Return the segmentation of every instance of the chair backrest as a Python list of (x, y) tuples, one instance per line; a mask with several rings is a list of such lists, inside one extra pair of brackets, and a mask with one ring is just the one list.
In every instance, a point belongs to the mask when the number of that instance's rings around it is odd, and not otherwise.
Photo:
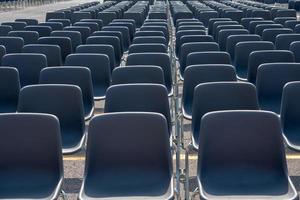
[(300, 62), (300, 41), (294, 41), (296, 42), (292, 42), (290, 45), (290, 52), (291, 50), (294, 54), (295, 58), (295, 62)]
[(101, 30), (103, 26), (103, 21), (99, 19), (81, 19), (80, 22), (90, 22), (97, 23), (99, 31), (100, 30)]
[(61, 12), (55, 11), (53, 12), (47, 12), (46, 14), (46, 18), (45, 20), (46, 22), (52, 19), (65, 19), (66, 17), (64, 12)]
[(13, 30), (11, 26), (7, 25), (0, 25), (0, 37), (7, 36), (8, 36), (8, 33)]
[(28, 85), (38, 84), (39, 76), (40, 72), (43, 68), (47, 67), (47, 60), (46, 56), (42, 54), (28, 53), (17, 53), (15, 54), (7, 54), (3, 57), (2, 61), (2, 65), (6, 66), (15, 67), (19, 72), (20, 79), (20, 83), (22, 87)]
[(216, 30), (218, 26), (227, 25), (239, 25), (239, 23), (235, 21), (217, 21), (215, 22), (214, 23), (212, 29), (212, 33), (211, 35), (215, 37), (216, 35)]
[(99, 25), (97, 24), (99, 23), (93, 22), (85, 22), (79, 21), (81, 22), (75, 22), (77, 23), (73, 24), (73, 26), (88, 27), (90, 28), (91, 32), (92, 33), (96, 31), (99, 31), (100, 29)]
[(213, 26), (215, 22), (220, 21), (233, 21), (229, 18), (213, 18), (209, 20), (208, 25), (208, 34), (211, 35), (212, 35), (213, 31)]
[[(169, 131), (171, 134), (171, 121), (168, 94), (166, 87), (160, 84), (123, 84), (119, 85), (110, 86), (107, 91), (106, 96), (104, 111), (105, 113), (116, 112), (154, 112), (162, 114), (166, 118), (168, 126)], [(120, 103), (120, 97), (123, 100)]]
[(133, 65), (135, 66), (118, 67), (113, 70), (112, 75), (112, 85), (122, 84), (141, 83), (149, 83), (160, 84), (164, 85), (165, 84), (163, 71), (161, 67), (157, 66), (141, 65)]
[(161, 31), (136, 31), (134, 37), (138, 37), (149, 36), (159, 36), (164, 37), (164, 33)]
[(217, 26), (216, 30), (215, 31), (214, 37), (216, 41), (218, 41), (219, 33), (221, 30), (232, 29), (245, 29), (243, 26), (238, 24), (239, 25), (235, 24), (233, 25), (221, 25)]
[(62, 61), (64, 61), (67, 55), (71, 54), (73, 52), (71, 39), (68, 37), (64, 37), (52, 36), (50, 37), (41, 37), (38, 39), (38, 43), (40, 44), (57, 45), (60, 47), (61, 51), (61, 55)]
[(128, 54), (135, 53), (154, 52), (161, 53), (167, 53), (167, 48), (164, 44), (152, 43), (154, 44), (149, 43), (147, 44), (134, 44), (130, 45), (128, 52)]
[(255, 29), (255, 34), (262, 36), (262, 34), (265, 29), (278, 28), (283, 28), (283, 25), (279, 24), (259, 24), (261, 25), (257, 25)]
[(28, 19), (21, 18), (14, 20), (17, 22), (24, 22), (28, 25), (37, 25), (38, 24), (38, 20), (36, 19), (30, 19), (26, 18)]
[(193, 144), (196, 148), (199, 143), (199, 136), (201, 137), (202, 132), (200, 132), (201, 122), (201, 118), (206, 114), (213, 111), (230, 110), (257, 110), (259, 109), (257, 96), (255, 86), (249, 83), (237, 82), (217, 82), (213, 83), (204, 83), (200, 84), (195, 88), (194, 93), (194, 98), (192, 110), (192, 122)]
[(270, 20), (272, 19), (271, 14), (272, 13), (268, 10), (254, 10), (252, 13), (252, 17), (256, 17), (263, 18), (265, 20)]
[(42, 113), (46, 113), (55, 115), (59, 120), (60, 124), (61, 134), (62, 141), (63, 153), (72, 153), (80, 149), (84, 141), (85, 134), (84, 113), (81, 91), (79, 87), (74, 85), (52, 84), (40, 84), (38, 85), (33, 85), (24, 87), (21, 89), (19, 97), (18, 112)]
[(255, 33), (255, 29), (257, 25), (264, 24), (274, 24), (275, 22), (271, 20), (259, 20), (255, 21), (251, 21), (249, 25), (249, 29), (248, 27), (250, 33), (252, 34)]
[(165, 38), (166, 37), (158, 36), (141, 36), (139, 37), (134, 37), (132, 44), (139, 44), (143, 43), (141, 44), (148, 43), (155, 43), (162, 44), (166, 46), (167, 46), (167, 42)]
[(188, 66), (185, 70), (184, 74), (183, 91), (182, 101), (183, 103), (183, 112), (185, 116), (189, 116), (191, 119), (193, 101), (194, 95), (194, 88), (199, 84), (208, 82), (229, 81), (237, 81), (236, 76), (235, 69), (232, 65), (224, 64), (204, 64), (200, 65), (194, 65)]
[(112, 20), (116, 19), (117, 17), (116, 13), (110, 12), (99, 12), (97, 17), (103, 21), (103, 25), (105, 26), (109, 24)]
[(111, 79), (111, 72), (109, 60), (108, 56), (104, 54), (84, 53), (78, 53), (74, 54), (71, 54), (66, 57), (65, 66), (81, 66), (89, 68), (91, 72), (94, 94), (94, 98), (97, 99), (101, 99), (105, 97), (106, 89), (109, 87)]
[(72, 45), (72, 46), (73, 51), (74, 53), (77, 47), (78, 46), (82, 44), (82, 42), (81, 33), (77, 31), (52, 31), (50, 35), (52, 37), (66, 37), (70, 38)]
[[(61, 147), (61, 138), (60, 125), (58, 120), (55, 116), (47, 114), (29, 113), (16, 113), (14, 114), (0, 114), (0, 121), (1, 128), (0, 132), (2, 138), (0, 142), (2, 151), (0, 152), (1, 160), (1, 165), (9, 177), (11, 182), (18, 181), (20, 182), (14, 184), (21, 186), (29, 182), (24, 178), (29, 179), (35, 176), (34, 180), (31, 180), (29, 186), (27, 188), (40, 182), (44, 183), (42, 188), (50, 191), (55, 189), (51, 187), (60, 185), (63, 180), (63, 161)], [(12, 188), (17, 188), (16, 186), (12, 186)], [(7, 193), (13, 193), (8, 190)], [(50, 185), (51, 189), (48, 188)]]
[(71, 25), (71, 21), (68, 19), (49, 19), (48, 22), (59, 22), (63, 24), (63, 27), (66, 27)]
[(300, 34), (279, 34), (276, 38), (276, 39), (275, 43), (276, 49), (281, 50), (289, 50), (290, 46), (291, 43), (296, 41), (300, 41)]
[(122, 43), (124, 51), (127, 51), (130, 44), (131, 43), (130, 38), (129, 29), (127, 27), (123, 26), (105, 26), (101, 29), (104, 31), (116, 31), (121, 32), (122, 36), (122, 42), (124, 43)]
[(262, 39), (266, 41), (269, 41), (275, 43), (276, 39), (276, 37), (280, 34), (289, 34), (293, 33), (293, 30), (285, 28), (272, 28), (268, 29), (265, 29), (262, 34)]
[[(208, 191), (216, 191), (216, 196), (227, 194), (228, 190), (231, 195), (236, 195), (245, 194), (247, 199), (257, 195), (261, 196), (270, 195), (269, 190), (264, 188), (257, 188), (252, 185), (263, 184), (264, 180), (280, 180), (279, 189), (276, 187), (276, 193), (280, 191), (280, 194), (285, 194), (288, 190), (290, 181), (288, 175), (283, 138), (278, 116), (273, 113), (265, 111), (221, 111), (219, 112), (211, 112), (203, 117), (201, 124), (200, 133), (201, 131), (198, 158), (198, 170), (197, 174), (203, 190)], [(220, 174), (227, 174), (226, 181), (216, 182), (214, 178)], [(266, 172), (265, 169), (273, 169)], [(274, 198), (278, 195), (274, 194)], [(222, 151), (222, 156), (219, 155)]]
[(259, 66), (257, 73), (257, 77), (256, 84), (258, 95), (260, 106), (261, 109), (265, 110), (269, 110), (275, 112), (279, 114), (280, 110), (282, 91), (285, 84), (292, 81), (300, 81), (300, 63), (267, 63)]
[(6, 49), (5, 46), (1, 45), (0, 46), (0, 64), (1, 66), (2, 58), (6, 53)]
[(109, 59), (110, 67), (111, 71), (116, 67), (117, 67), (116, 63), (117, 63), (116, 61), (114, 49), (112, 45), (101, 44), (97, 44), (91, 45), (93, 44), (88, 44), (86, 45), (79, 45), (76, 49), (76, 53), (88, 53), (103, 54), (107, 55)]
[(230, 64), (230, 56), (227, 52), (215, 51), (211, 51), (209, 52), (195, 52), (191, 53), (187, 56), (186, 65), (187, 66), (201, 64)]
[(226, 51), (230, 54), (231, 58), (231, 60), (234, 60), (235, 56), (235, 47), (239, 42), (248, 41), (260, 41), (261, 39), (262, 38), (258, 35), (248, 34), (243, 34), (241, 35), (231, 35), (228, 37), (227, 38), (226, 47)]
[(8, 34), (9, 37), (19, 37), (23, 38), (24, 42), (24, 45), (29, 44), (36, 44), (38, 40), (39, 36), (38, 32), (34, 31), (10, 31)]
[(16, 112), (17, 108), (20, 86), (19, 74), (17, 69), (12, 67), (0, 67), (0, 106), (0, 113), (12, 113)]
[(297, 18), (293, 17), (276, 17), (274, 20), (275, 23), (278, 23), (284, 25), (286, 21), (293, 20), (297, 20)]
[(180, 72), (183, 76), (186, 66), (186, 61), (189, 54), (195, 52), (219, 51), (220, 49), (218, 44), (214, 42), (193, 42), (191, 43), (186, 43), (181, 46), (179, 61), (180, 63)]
[(220, 48), (221, 51), (225, 51), (226, 49), (227, 38), (232, 35), (240, 35), (245, 34), (243, 35), (249, 34), (249, 31), (245, 29), (231, 29), (233, 30), (228, 29), (224, 29), (220, 31), (218, 35), (219, 35), (218, 37), (218, 41)]
[(50, 26), (34, 25), (30, 25), (32, 26), (27, 26), (24, 28), (26, 32), (27, 31), (35, 31), (39, 33), (39, 37), (46, 37), (50, 36), (51, 32), (52, 32), (52, 28)]
[(176, 32), (175, 38), (176, 36), (175, 47), (177, 57), (179, 55), (178, 52), (179, 54), (179, 49), (181, 46), (180, 42), (180, 38), (183, 36), (194, 35), (206, 35), (206, 32), (202, 30), (182, 30), (184, 31), (180, 31)]
[(85, 67), (81, 67), (77, 66), (76, 67), (68, 66), (63, 67), (59, 66), (60, 67), (48, 67), (43, 69), (40, 74), (39, 80), (39, 84), (67, 84), (76, 85), (81, 89), (83, 101), (84, 108), (84, 112), (86, 117), (90, 117), (92, 115), (94, 107), (93, 91), (92, 78), (91, 73), (89, 69)]
[(27, 23), (25, 22), (5, 22), (0, 25), (7, 25), (12, 27), (13, 31), (19, 31), (24, 30), (24, 29), (27, 25)]
[(252, 83), (255, 84), (256, 84), (256, 80), (257, 70), (260, 65), (266, 63), (288, 62), (289, 62), (293, 63), (295, 60), (294, 55), (291, 51), (283, 50), (261, 50), (259, 51), (254, 51), (251, 53), (250, 53), (248, 61), (248, 67), (247, 80)]
[(102, 31), (96, 31), (89, 36), (113, 36), (118, 38), (120, 43), (120, 49), (121, 53), (124, 53), (124, 47), (123, 36), (121, 32), (119, 31), (112, 31), (104, 30), (106, 31), (100, 30)]
[(51, 27), (52, 31), (63, 30), (63, 26), (64, 27), (62, 23), (60, 22), (45, 22), (37, 24), (40, 26), (47, 26)]
[(247, 29), (250, 31), (249, 28), (250, 23), (253, 21), (258, 21), (263, 20), (263, 18), (257, 17), (249, 17), (245, 18), (242, 18), (241, 21), (241, 25), (242, 25)]
[(65, 29), (63, 30), (72, 31), (79, 31), (81, 33), (82, 43), (83, 44), (87, 43), (86, 42), (86, 39), (90, 36), (91, 32), (90, 28), (88, 27), (72, 26), (68, 26), (63, 28)]
[(80, 20), (85, 19), (91, 19), (92, 17), (90, 12), (82, 12), (78, 11), (80, 12), (73, 12), (71, 15), (71, 20), (72, 24), (73, 24), (80, 21)]
[(31, 44), (29, 45), (25, 45), (23, 48), (22, 53), (38, 53), (43, 54), (46, 56), (47, 60), (47, 66), (49, 67), (54, 66), (58, 66), (62, 65), (61, 50), (59, 46), (57, 45), (38, 44)]
[(5, 47), (6, 51), (6, 53), (20, 53), (22, 50), (24, 43), (24, 42), (23, 38), (19, 37), (0, 37), (0, 45), (3, 45)]
[(293, 30), (295, 29), (296, 25), (300, 24), (300, 21), (294, 20), (287, 20), (286, 22), (285, 20), (284, 26), (285, 28), (289, 28)]
[[(136, 182), (140, 186), (141, 176), (144, 182), (145, 175), (148, 177), (151, 183), (155, 183), (159, 184), (159, 188), (164, 191), (168, 190), (169, 184), (172, 180), (172, 160), (171, 151), (169, 143), (168, 130), (166, 119), (161, 115), (157, 113), (143, 113), (130, 112), (126, 113), (107, 113), (93, 118), (90, 124), (88, 134), (87, 149), (84, 185), (96, 191), (99, 185), (94, 182), (95, 178), (98, 180), (103, 180), (103, 177), (107, 177), (107, 173), (111, 174), (112, 170), (114, 174), (118, 174), (124, 177), (133, 175), (132, 180), (134, 183), (129, 186), (129, 191), (136, 191), (137, 187)], [(139, 170), (129, 171), (123, 169), (135, 169), (137, 166)], [(155, 169), (154, 173), (160, 175), (153, 175), (152, 170), (149, 174), (150, 169)], [(112, 125), (117, 121), (119, 125)], [(132, 137), (136, 141), (132, 143)], [(150, 183), (147, 180), (145, 184)]]
[(234, 64), (236, 68), (238, 76), (242, 78), (246, 78), (247, 76), (248, 66), (248, 62), (250, 53), (254, 51), (265, 50), (274, 50), (275, 48), (272, 42), (266, 41), (248, 41), (244, 42), (240, 42), (236, 44), (235, 49), (235, 57)]
[(132, 53), (134, 54), (130, 54), (127, 59), (126, 65), (153, 65), (161, 67), (164, 73), (164, 77), (165, 83), (169, 93), (171, 94), (172, 92), (172, 80), (171, 67), (170, 58), (168, 54), (162, 53)]

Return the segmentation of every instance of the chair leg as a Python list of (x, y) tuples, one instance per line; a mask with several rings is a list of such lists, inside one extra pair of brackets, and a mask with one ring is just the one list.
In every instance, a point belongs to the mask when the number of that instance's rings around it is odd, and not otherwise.
[(67, 196), (65, 192), (63, 191), (65, 190), (61, 190), (60, 195), (60, 196), (63, 200), (67, 200)]
[(199, 187), (195, 187), (197, 188), (193, 191), (191, 198), (191, 200), (194, 200), (195, 198), (199, 193)]

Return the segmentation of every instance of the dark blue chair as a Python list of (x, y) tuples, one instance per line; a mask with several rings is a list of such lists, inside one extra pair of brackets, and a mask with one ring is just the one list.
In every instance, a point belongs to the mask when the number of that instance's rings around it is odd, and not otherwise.
[(3, 56), (2, 63), (3, 66), (15, 67), (18, 71), (19, 72), (21, 88), (22, 87), (29, 85), (38, 84), (39, 76), (40, 72), (43, 68), (47, 67), (47, 60), (46, 56), (42, 54), (30, 53), (17, 53), (15, 54), (7, 54)]
[(166, 46), (168, 46), (167, 42), (165, 38), (166, 37), (158, 36), (143, 36), (139, 37), (134, 37), (132, 44), (140, 44), (151, 43), (156, 44), (154, 43), (162, 44)]
[[(74, 85), (54, 84), (41, 84), (35, 85), (27, 86), (21, 89), (19, 97), (18, 112), (27, 113), (45, 113), (55, 115), (57, 122), (59, 119), (61, 136), (62, 146), (62, 152), (65, 154), (75, 153), (81, 149), (84, 143), (86, 135), (85, 131), (84, 112), (82, 99), (82, 95), (81, 91), (79, 87)], [(53, 138), (53, 132), (50, 131)], [(48, 145), (49, 142), (50, 141), (45, 141)], [(45, 152), (42, 152), (44, 157)], [(44, 134), (42, 139), (44, 140)], [(45, 127), (43, 126), (44, 131)], [(53, 146), (50, 147), (53, 149)]]
[(78, 11), (74, 12), (71, 14), (71, 20), (72, 24), (73, 24), (80, 21), (80, 20), (85, 19), (92, 19), (92, 16), (90, 12), (83, 12), (79, 11), (77, 12)]
[(134, 54), (130, 54), (127, 58), (126, 65), (152, 65), (161, 67), (164, 73), (164, 78), (166, 87), (168, 90), (169, 95), (173, 95), (172, 80), (171, 67), (170, 58), (168, 54), (162, 53), (132, 53)]
[(248, 69), (247, 78), (248, 82), (255, 84), (256, 84), (257, 68), (262, 64), (267, 63), (288, 62), (293, 63), (295, 60), (294, 55), (291, 51), (283, 50), (261, 50), (257, 51), (254, 51), (250, 53), (248, 61)]
[(122, 36), (122, 42), (124, 43), (122, 43), (124, 51), (127, 51), (129, 46), (130, 46), (131, 43), (129, 29), (125, 26), (105, 26), (101, 29), (104, 31), (114, 31), (121, 32)]
[(194, 97), (192, 109), (192, 144), (195, 149), (198, 149), (199, 145), (199, 138), (201, 138), (202, 133), (200, 127), (202, 126), (201, 119), (204, 116), (208, 113), (213, 111), (232, 110), (259, 110), (257, 95), (256, 91), (255, 86), (249, 83), (237, 82), (213, 82), (211, 83), (204, 83), (200, 84), (195, 88), (194, 93)]
[(2, 166), (0, 178), (0, 185), (1, 190), (0, 199), (34, 199), (38, 198), (49, 199), (54, 199), (58, 198), (62, 189), (63, 179), (63, 161), (61, 149), (60, 124), (57, 118), (53, 115), (26, 113), (19, 113), (15, 114), (0, 114), (0, 124), (1, 128), (0, 133), (2, 138), (0, 142), (2, 151), (0, 153), (1, 158), (0, 165)]
[(185, 69), (184, 76), (183, 88), (182, 103), (182, 108), (183, 116), (188, 119), (192, 119), (192, 108), (194, 96), (194, 88), (199, 84), (208, 82), (229, 81), (235, 81), (237, 80), (236, 76), (235, 69), (232, 65), (224, 64), (202, 64), (200, 65), (193, 65), (189, 66)]
[(134, 44), (130, 45), (128, 52), (128, 54), (137, 53), (153, 52), (162, 53), (167, 53), (167, 47), (165, 45), (161, 44), (153, 43), (154, 44), (149, 43), (147, 44)]
[(47, 60), (47, 66), (49, 67), (54, 66), (58, 66), (62, 65), (61, 50), (59, 46), (57, 45), (38, 44), (31, 44), (29, 45), (25, 45), (23, 48), (22, 53), (38, 53), (43, 54), (46, 56)]
[(297, 20), (297, 18), (295, 17), (276, 17), (274, 20), (274, 22), (280, 24), (284, 25), (286, 21), (293, 20)]
[(191, 53), (187, 56), (186, 65), (187, 67), (191, 65), (206, 64), (229, 64), (231, 63), (230, 59), (230, 55), (226, 52), (216, 51), (212, 51), (208, 52), (195, 52)]
[(0, 37), (7, 36), (8, 36), (8, 33), (13, 30), (11, 26), (7, 25), (0, 25)]
[(19, 97), (20, 85), (19, 74), (17, 69), (12, 67), (0, 67), (0, 94), (1, 92), (0, 101), (0, 113), (13, 113), (17, 111), (18, 97)]
[(255, 29), (255, 34), (262, 36), (264, 30), (266, 29), (279, 28), (283, 28), (283, 25), (279, 24), (259, 24), (261, 25), (257, 25)]
[(81, 89), (83, 101), (84, 111), (84, 115), (86, 120), (90, 119), (93, 115), (94, 111), (94, 106), (92, 78), (91, 73), (89, 69), (85, 67), (81, 67), (75, 66), (77, 67), (67, 66), (63, 67), (59, 66), (60, 67), (48, 67), (43, 69), (40, 74), (39, 80), (39, 84), (66, 84), (77, 85)]
[(291, 43), (296, 41), (300, 41), (300, 34), (281, 34), (277, 36), (276, 39), (275, 43), (276, 49), (281, 50), (289, 50), (290, 46)]
[(50, 37), (41, 37), (38, 39), (38, 43), (40, 44), (55, 45), (59, 46), (61, 50), (61, 58), (64, 63), (66, 57), (73, 52), (72, 43), (70, 38), (68, 37), (64, 37), (52, 36)]
[(27, 26), (23, 29), (26, 31), (35, 31), (39, 33), (39, 37), (46, 37), (50, 36), (51, 32), (52, 32), (52, 28), (49, 26), (34, 25), (34, 27), (32, 24), (31, 26)]
[[(276, 199), (274, 198), (297, 200), (298, 196), (297, 192), (288, 174), (285, 152), (279, 119), (274, 113), (263, 111), (225, 111), (221, 112), (212, 112), (205, 115), (202, 119), (200, 130), (201, 134), (198, 155), (198, 165), (197, 178), (200, 191), (200, 195), (204, 200), (208, 196), (213, 199), (221, 199), (229, 196), (233, 198), (244, 199), (263, 199), (267, 198)], [(222, 156), (219, 155), (222, 151)]]
[(2, 57), (6, 54), (6, 50), (5, 46), (1, 45), (0, 46), (0, 66), (2, 62)]
[(297, 42), (293, 42), (290, 44), (290, 48), (289, 50), (293, 52), (295, 57), (295, 62), (300, 62), (300, 41), (295, 41)]
[(275, 24), (275, 22), (271, 20), (255, 20), (257, 21), (252, 21), (250, 22), (248, 30), (249, 30), (250, 34), (254, 34), (255, 33), (255, 29), (257, 25), (266, 24)]
[(82, 43), (83, 44), (85, 44), (88, 37), (90, 36), (91, 32), (90, 28), (89, 27), (73, 26), (68, 26), (63, 28), (65, 29), (63, 30), (70, 31), (77, 31), (81, 33)]
[(36, 44), (38, 40), (39, 36), (38, 32), (34, 31), (12, 31), (8, 33), (8, 36), (11, 37), (18, 37), (23, 38), (24, 42), (24, 45), (31, 44)]
[[(97, 23), (98, 27), (98, 30), (101, 30), (103, 26), (103, 21), (99, 19), (81, 19), (80, 22), (88, 22)], [(95, 27), (94, 25), (93, 27)], [(90, 28), (92, 28), (91, 26)]]
[(6, 50), (6, 53), (20, 53), (22, 50), (24, 43), (24, 42), (23, 38), (17, 37), (0, 37), (0, 45), (4, 46)]
[(134, 37), (138, 37), (149, 36), (159, 36), (164, 37), (164, 33), (161, 31), (136, 31)]
[(285, 28), (289, 28), (293, 30), (295, 29), (296, 25), (300, 24), (300, 21), (294, 20), (287, 20), (289, 21), (285, 21), (284, 26)]
[(233, 21), (229, 18), (214, 18), (210, 19), (208, 23), (208, 28), (207, 26), (208, 30), (208, 34), (211, 35), (213, 34), (213, 26), (215, 22), (222, 21)]
[(249, 41), (247, 42), (240, 42), (236, 44), (235, 49), (235, 54), (234, 65), (236, 68), (238, 77), (241, 79), (245, 79), (247, 78), (248, 66), (249, 55), (254, 51), (265, 50), (274, 50), (275, 48), (272, 42), (266, 41)]
[(285, 84), (292, 81), (300, 81), (300, 63), (267, 63), (259, 66), (257, 73), (257, 77), (256, 84), (258, 95), (260, 105), (260, 109), (267, 110), (274, 112), (278, 114), (280, 113), (280, 108), (282, 95), (282, 91)]
[(298, 104), (300, 99), (299, 100), (299, 95), (298, 91), (299, 91), (300, 82), (296, 81), (297, 82), (290, 82), (285, 85), (283, 89), (282, 101), (281, 106), (281, 110), (280, 115), (282, 128), (283, 130), (284, 138), (289, 148), (293, 150), (299, 151), (300, 150), (299, 145), (299, 125), (298, 121), (299, 117), (299, 113), (300, 113)]
[(25, 18), (27, 19), (23, 18), (18, 18), (20, 19), (16, 19), (15, 22), (24, 22), (28, 25), (37, 25), (38, 24), (38, 20), (37, 19), (33, 19)]
[(253, 21), (262, 21), (263, 19), (264, 18), (256, 17), (245, 17), (247, 18), (242, 18), (241, 21), (241, 25), (243, 26), (250, 31), (249, 28), (250, 23)]
[[(87, 155), (85, 173), (83, 183), (78, 197), (80, 200), (87, 199), (99, 199), (103, 198), (118, 199), (124, 198), (135, 199), (144, 199), (150, 197), (153, 199), (173, 199), (172, 159), (166, 120), (163, 116), (157, 113), (143, 113), (131, 112), (129, 113), (108, 113), (93, 118), (89, 127), (89, 135), (87, 143)], [(135, 138), (137, 142), (132, 142), (132, 138)], [(118, 122), (118, 126), (112, 125)]]
[(0, 25), (7, 25), (12, 27), (13, 31), (19, 31), (24, 30), (24, 29), (27, 25), (27, 23), (25, 22), (5, 22)]
[(71, 25), (71, 21), (68, 19), (49, 19), (48, 22), (58, 22), (63, 24), (63, 27), (66, 27)]
[(77, 31), (52, 31), (50, 35), (52, 37), (66, 37), (70, 38), (72, 45), (72, 51), (75, 52), (77, 47), (78, 46), (82, 44), (82, 42), (81, 33)]
[(99, 25), (97, 24), (99, 23), (93, 22), (85, 22), (79, 21), (81, 22), (76, 22), (76, 23), (72, 25), (74, 26), (85, 27), (89, 27), (91, 31), (91, 33), (96, 32), (94, 31), (99, 31), (100, 29)]
[(91, 72), (93, 85), (94, 97), (95, 100), (100, 100), (105, 98), (106, 91), (110, 84), (111, 80), (111, 72), (109, 60), (108, 56), (103, 54), (85, 53), (77, 53), (75, 54), (71, 54), (66, 57), (65, 66), (80, 66), (89, 68)]
[[(102, 31), (96, 31), (89, 36), (113, 36), (118, 38), (119, 40), (120, 51), (122, 55), (124, 52), (124, 47), (123, 36), (121, 32), (117, 31), (111, 31), (105, 30), (107, 31), (100, 30)], [(114, 47), (117, 48), (119, 47)]]
[(249, 34), (249, 31), (245, 29), (224, 29), (220, 31), (218, 35), (218, 41), (220, 48), (221, 51), (225, 51), (226, 49), (227, 38), (232, 35), (245, 35)]
[(52, 19), (65, 19), (66, 17), (65, 13), (63, 12), (56, 11), (52, 12), (47, 12), (46, 15), (45, 21), (47, 22)]
[(45, 22), (37, 24), (40, 26), (47, 26), (51, 27), (52, 31), (54, 31), (63, 30), (63, 26), (64, 27), (62, 23), (60, 22)]

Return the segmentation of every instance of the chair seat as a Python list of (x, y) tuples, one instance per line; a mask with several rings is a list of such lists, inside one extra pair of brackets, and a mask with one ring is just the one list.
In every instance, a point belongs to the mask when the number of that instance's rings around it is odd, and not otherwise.
[(105, 97), (107, 88), (108, 88), (108, 86), (98, 85), (99, 86), (94, 86), (93, 90), (94, 92), (94, 99), (98, 100), (106, 98)]
[(17, 102), (16, 104), (9, 102), (0, 102), (0, 113), (15, 113), (17, 109)]
[[(118, 169), (105, 170), (105, 173), (98, 173), (97, 175), (93, 174), (93, 176), (87, 178), (83, 193), (78, 199), (103, 199), (101, 200), (110, 199), (134, 200), (145, 199), (173, 199), (173, 194), (172, 189), (173, 184), (169, 182), (169, 175), (155, 170), (151, 171), (142, 171), (137, 168), (135, 169), (131, 167), (127, 169), (122, 168)], [(101, 181), (99, 186), (99, 180)]]
[(63, 153), (67, 153), (72, 151), (72, 154), (75, 151), (80, 150), (81, 146), (82, 146), (83, 142), (85, 139), (85, 135), (82, 135), (82, 133), (76, 130), (63, 130), (63, 134), (64, 132), (62, 139), (63, 149)]
[(228, 169), (220, 170), (220, 168), (213, 170), (209, 170), (210, 172), (205, 174), (201, 178), (203, 182), (198, 185), (202, 184), (206, 186), (201, 188), (205, 196), (209, 199), (224, 199), (224, 196), (229, 199), (272, 199), (296, 199), (294, 191), (290, 181), (285, 174), (281, 174), (277, 172), (270, 169), (259, 169), (255, 168), (247, 167), (241, 165), (236, 167)]
[(260, 102), (260, 109), (265, 110), (271, 111), (276, 113), (279, 114), (280, 112), (281, 102), (280, 98), (279, 100), (266, 100), (268, 99), (264, 100), (263, 102)]
[(284, 131), (284, 135), (287, 143), (289, 143), (293, 149), (294, 148), (296, 150), (300, 150), (300, 128), (298, 127), (296, 128), (286, 128)]
[(54, 199), (57, 194), (57, 186), (60, 186), (59, 182), (62, 181), (59, 177), (44, 170), (32, 169), (26, 169), (28, 170), (20, 169), (1, 169), (0, 176), (0, 198), (3, 199)]

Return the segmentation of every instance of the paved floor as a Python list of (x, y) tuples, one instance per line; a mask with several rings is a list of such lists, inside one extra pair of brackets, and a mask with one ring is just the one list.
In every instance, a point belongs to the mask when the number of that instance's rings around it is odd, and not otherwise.
[[(79, 192), (84, 172), (84, 162), (85, 150), (83, 150), (73, 155), (64, 156), (64, 165), (65, 179), (63, 189), (67, 193), (68, 199), (76, 199)], [(50, 4), (22, 9), (6, 12), (0, 12), (0, 22), (8, 21), (12, 21), (18, 18), (35, 18), (39, 20), (39, 21), (43, 21), (45, 17), (45, 13), (48, 11), (52, 11), (61, 8), (65, 8), (70, 6), (77, 5), (80, 3), (89, 2), (85, 0), (73, 0), (69, 1), (60, 2), (55, 4)], [(289, 174), (298, 191), (300, 191), (300, 153), (294, 152), (286, 149), (288, 161)], [(193, 191), (197, 186), (195, 175), (196, 175), (196, 165), (197, 161), (196, 152), (192, 152), (190, 155), (190, 176), (189, 180), (190, 184), (190, 191)], [(184, 120), (184, 142), (186, 146), (190, 141), (190, 121)], [(101, 114), (103, 111), (104, 102), (96, 102), (96, 114)], [(183, 156), (181, 156), (181, 165), (183, 168), (184, 164)], [(182, 190), (181, 195), (183, 198), (184, 193)]]

